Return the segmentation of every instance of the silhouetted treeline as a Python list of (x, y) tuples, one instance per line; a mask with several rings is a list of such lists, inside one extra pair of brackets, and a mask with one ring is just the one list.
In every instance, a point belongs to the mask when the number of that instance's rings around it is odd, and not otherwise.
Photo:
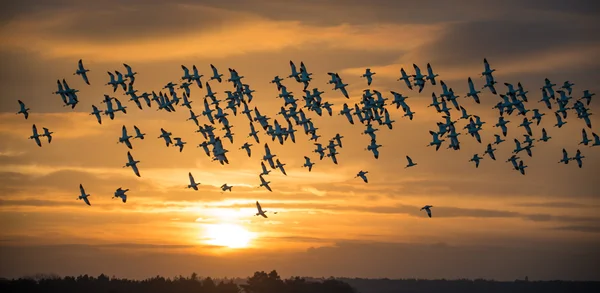
[(282, 280), (275, 270), (269, 273), (257, 272), (246, 280), (246, 284), (238, 285), (231, 280), (223, 280), (216, 282), (210, 278), (201, 279), (195, 273), (188, 277), (165, 278), (160, 276), (140, 281), (116, 278), (110, 278), (103, 274), (97, 277), (85, 275), (74, 277), (60, 277), (40, 276), (33, 278), (24, 278), (9, 280), (0, 280), (0, 293), (34, 293), (38, 292), (51, 293), (161, 293), (237, 293), (241, 292), (248, 293), (352, 293), (356, 292), (351, 286), (341, 281), (333, 279), (328, 279), (321, 282), (310, 282), (298, 277)]
[(519, 293), (524, 292), (531, 293), (535, 292), (552, 293), (583, 293), (600, 292), (600, 282), (551, 281), (528, 281), (518, 280), (511, 282), (506, 282), (480, 279), (472, 280), (465, 279), (453, 280), (446, 280), (402, 279), (398, 280), (384, 279), (336, 278), (350, 285), (361, 293), (459, 293)]

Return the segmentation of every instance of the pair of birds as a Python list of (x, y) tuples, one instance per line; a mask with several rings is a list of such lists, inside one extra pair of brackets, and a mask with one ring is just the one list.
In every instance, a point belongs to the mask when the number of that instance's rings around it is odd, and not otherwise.
[(44, 133), (42, 134), (39, 133), (35, 124), (32, 127), (32, 132), (33, 132), (32, 136), (29, 137), (29, 139), (34, 139), (37, 145), (40, 147), (42, 146), (41, 143), (40, 137), (47, 137), (48, 141), (48, 143), (51, 143), (52, 139), (52, 134), (55, 132), (51, 132), (48, 128), (43, 128)]
[[(88, 197), (92, 195), (88, 194), (87, 193), (81, 183), (79, 187), (80, 189), (80, 194), (77, 199), (79, 200), (83, 200), (87, 205), (91, 206), (91, 204)], [(113, 198), (121, 198), (123, 203), (126, 203), (127, 197), (126, 192), (130, 189), (122, 189), (120, 186), (115, 192)]]
[[(356, 178), (360, 177), (365, 183), (368, 183), (368, 179), (366, 175), (367, 174), (370, 172), (366, 171), (360, 170), (355, 177)], [(407, 168), (412, 167), (417, 165), (417, 163), (414, 163), (412, 159), (408, 156), (406, 156), (407, 161), (407, 165), (404, 167)], [(308, 159), (307, 157), (304, 158)]]

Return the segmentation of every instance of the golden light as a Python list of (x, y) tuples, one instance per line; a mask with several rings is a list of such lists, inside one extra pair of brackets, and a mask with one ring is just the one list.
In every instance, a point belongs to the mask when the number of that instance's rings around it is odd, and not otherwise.
[(243, 227), (239, 225), (233, 224), (208, 224), (204, 225), (205, 231), (205, 238), (207, 238), (206, 243), (212, 245), (222, 246), (230, 248), (244, 248), (249, 246), (251, 240), (255, 238), (254, 233), (250, 232)]

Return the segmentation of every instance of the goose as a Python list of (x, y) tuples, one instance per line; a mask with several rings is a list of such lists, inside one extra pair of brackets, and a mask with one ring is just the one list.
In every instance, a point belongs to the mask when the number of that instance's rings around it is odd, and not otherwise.
[(48, 141), (48, 143), (51, 143), (52, 139), (52, 134), (55, 132), (51, 132), (48, 128), (43, 127), (43, 129), (44, 133), (41, 136), (47, 137)]
[(573, 159), (569, 157), (567, 152), (566, 149), (563, 148), (562, 151), (563, 156), (561, 160), (557, 162), (560, 163), (568, 164), (569, 161)]
[(362, 171), (359, 171), (355, 177), (355, 178), (359, 177), (363, 179), (362, 180), (366, 183), (368, 183), (368, 177), (367, 179), (366, 175), (368, 172), (367, 170), (366, 172), (361, 170)]
[(125, 124), (122, 127), (122, 134), (119, 138), (117, 142), (118, 143), (123, 143), (130, 149), (132, 149), (132, 145), (129, 139), (133, 137), (129, 135), (128, 134)]
[(582, 129), (582, 141), (578, 143), (580, 144), (578, 145), (584, 144), (582, 145), (588, 146), (591, 141), (592, 143), (592, 140), (588, 138), (587, 134), (585, 130), (585, 129), (586, 128)]
[[(268, 218), (266, 214), (267, 210), (265, 210), (263, 211), (261, 206), (258, 201), (256, 201), (257, 213), (256, 212), (255, 216), (261, 216), (265, 218)], [(276, 212), (273, 213), (276, 214)]]
[(176, 141), (175, 142), (172, 146), (179, 147), (179, 152), (183, 152), (182, 151), (184, 147), (184, 146), (187, 142), (182, 141), (182, 139), (178, 137), (177, 137), (173, 139)]
[(268, 170), (265, 165), (264, 162), (261, 162), (261, 167), (262, 171), (260, 175), (268, 175), (271, 171), (272, 170)]
[(430, 208), (434, 207), (430, 205), (426, 205), (419, 210), (425, 210), (427, 213), (430, 219), (432, 217), (431, 210)]
[(170, 132), (165, 131), (162, 127), (161, 130), (161, 135), (157, 138), (163, 138), (165, 142), (167, 147), (171, 144), (173, 143), (171, 139), (171, 137), (172, 133)]
[(372, 82), (372, 76), (376, 74), (375, 72), (372, 72), (370, 68), (367, 68), (364, 74), (359, 77), (367, 78), (367, 82), (368, 86), (370, 86)]
[(193, 176), (191, 172), (189, 172), (188, 175), (190, 183), (187, 187), (187, 188), (191, 188), (197, 191), (198, 191), (198, 185), (201, 183), (196, 183)]
[(494, 134), (495, 140), (493, 144), (496, 145), (497, 145), (505, 141), (500, 135), (496, 134)]
[(584, 100), (586, 101), (586, 105), (589, 105), (593, 96), (596, 94), (594, 93), (590, 93), (590, 91), (588, 90), (584, 90), (583, 94), (585, 94), (578, 100)]
[(577, 161), (579, 169), (580, 168), (582, 167), (582, 159), (586, 157), (581, 155), (581, 151), (578, 149), (575, 156), (572, 158), (570, 159), (573, 160)]
[(542, 137), (537, 141), (542, 141), (546, 142), (550, 139), (552, 138), (548, 136), (546, 131), (545, 128), (542, 128)]
[(133, 69), (129, 66), (130, 65), (123, 63), (125, 64), (123, 64), (126, 69), (127, 73), (124, 76), (124, 77), (129, 79), (130, 82), (128, 83), (131, 85), (133, 84), (135, 80), (135, 75), (138, 73), (131, 70)]
[(304, 155), (305, 162), (303, 166), (301, 167), (307, 167), (310, 173), (310, 170), (311, 172), (313, 165), (316, 163), (312, 163), (309, 157), (305, 156)]
[(476, 154), (468, 161), (470, 162), (474, 162), (477, 169), (479, 165), (480, 164), (480, 160), (484, 159), (481, 156), (480, 158), (478, 154)]
[[(213, 74), (210, 78), (210, 80), (216, 80), (220, 83), (222, 82), (222, 78), (223, 74), (219, 74), (219, 73), (216, 67), (212, 64), (210, 64), (210, 66), (212, 70)], [(208, 83), (206, 83), (207, 85), (207, 89), (208, 87)]]
[(427, 71), (428, 73), (425, 79), (430, 81), (432, 85), (436, 85), (435, 77), (439, 76), (438, 74), (434, 74), (431, 66), (429, 62), (427, 65)]
[(80, 189), (80, 194), (77, 199), (79, 200), (83, 200), (88, 206), (91, 206), (91, 204), (88, 198), (88, 197), (92, 195), (88, 194), (87, 195), (81, 183), (79, 187)]
[(484, 153), (484, 155), (487, 154), (494, 160), (496, 160), (494, 153), (494, 151), (497, 149), (492, 148), (492, 145), (490, 144), (488, 144), (486, 149)]
[(145, 133), (142, 133), (138, 127), (134, 125), (134, 130), (136, 134), (134, 138), (134, 139), (136, 138), (141, 139), (143, 140), (145, 136)]
[(517, 160), (521, 158), (513, 154), (506, 162), (511, 162), (515, 170), (519, 170), (519, 169), (518, 165)]
[(283, 164), (278, 160), (280, 159), (276, 159), (276, 163), (275, 167), (279, 169), (283, 174), (287, 176), (286, 172), (284, 168), (284, 166), (287, 164)]
[(401, 68), (401, 77), (397, 80), (399, 81), (403, 80), (409, 89), (412, 90), (412, 85), (409, 76), (408, 76), (403, 68)]
[(232, 188), (233, 186), (226, 185), (228, 184), (226, 183), (224, 184), (220, 187), (222, 191), (223, 192), (227, 191), (231, 192), (232, 190)]
[(84, 82), (88, 85), (90, 85), (90, 83), (87, 76), (87, 72), (89, 72), (89, 70), (83, 67), (82, 59), (81, 58), (78, 62), (78, 68), (75, 73), (72, 74), (75, 75), (79, 75), (83, 78)]
[(137, 165), (140, 161), (138, 161), (134, 160), (134, 159), (130, 153), (130, 152), (127, 153), (128, 161), (123, 168), (130, 167), (131, 167), (133, 171), (137, 177), (141, 177)]
[(246, 152), (249, 158), (250, 156), (251, 158), (251, 151), (250, 147), (254, 144), (250, 144), (246, 142), (247, 143), (244, 143), (240, 149), (242, 149), (246, 150)]
[(261, 179), (261, 185), (260, 183), (259, 187), (265, 187), (268, 191), (272, 192), (272, 190), (270, 186), (269, 185), (270, 181), (266, 181), (261, 174), (260, 176), (259, 174), (260, 181)]
[(128, 189), (122, 189), (120, 186), (115, 192), (113, 198), (121, 198), (123, 203), (126, 203), (127, 197), (126, 192), (130, 190)]
[(20, 104), (20, 110), (15, 114), (23, 114), (25, 119), (28, 119), (29, 113), (28, 111), (31, 109), (27, 108), (26, 108), (25, 104), (20, 100), (18, 100), (19, 106)]
[(559, 113), (555, 112), (555, 116), (557, 120), (557, 124), (553, 125), (556, 127), (560, 128), (568, 122), (562, 120), (561, 115), (560, 117)]
[(182, 65), (181, 66), (181, 67), (184, 72), (183, 76), (179, 79), (181, 80), (189, 82), (191, 82), (191, 77), (189, 69), (186, 66)]
[(277, 155), (273, 155), (271, 152), (269, 147), (267, 143), (265, 143), (265, 154), (263, 157), (263, 161), (267, 161), (272, 169), (276, 168), (275, 167), (275, 165), (273, 159)]
[(92, 105), (92, 107), (93, 111), (88, 115), (95, 115), (96, 118), (99, 124), (102, 124), (101, 115), (102, 111), (101, 111), (94, 105)]
[(406, 166), (405, 165), (405, 169), (411, 167), (418, 165), (416, 164), (418, 163), (414, 163), (412, 159), (408, 156), (406, 156), (407, 162), (408, 162)]
[(32, 129), (32, 136), (29, 137), (29, 139), (34, 139), (36, 143), (39, 147), (41, 147), (40, 134), (38, 134), (37, 128), (35, 124), (33, 124)]
[(465, 97), (472, 97), (477, 104), (480, 104), (480, 100), (478, 94), (482, 92), (480, 91), (475, 90), (475, 88), (472, 80), (470, 76), (468, 79), (469, 92), (468, 92)]
[(594, 144), (593, 142), (592, 146), (600, 146), (600, 135), (599, 137), (596, 133), (592, 133), (592, 134), (594, 138)]
[(520, 161), (518, 165), (517, 170), (523, 175), (525, 175), (525, 168), (529, 167), (523, 164), (525, 163), (521, 160)]

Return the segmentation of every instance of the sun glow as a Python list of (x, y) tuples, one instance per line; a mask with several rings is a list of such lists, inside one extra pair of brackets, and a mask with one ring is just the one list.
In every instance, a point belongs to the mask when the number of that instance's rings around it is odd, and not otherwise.
[(205, 231), (205, 236), (206, 240), (205, 243), (212, 245), (222, 246), (230, 248), (245, 248), (249, 246), (251, 240), (255, 238), (254, 233), (250, 232), (243, 227), (239, 225), (231, 224), (210, 224), (204, 225)]

